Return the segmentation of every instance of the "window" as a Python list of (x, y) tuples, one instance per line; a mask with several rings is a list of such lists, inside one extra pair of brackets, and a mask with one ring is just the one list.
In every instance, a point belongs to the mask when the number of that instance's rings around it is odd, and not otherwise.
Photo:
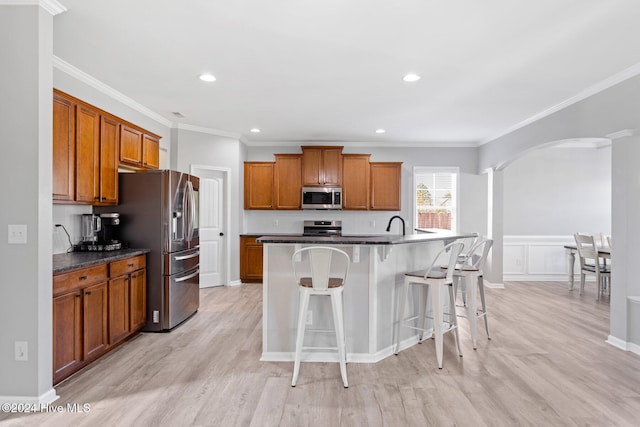
[(438, 228), (456, 231), (457, 227), (457, 179), (459, 172), (458, 168), (437, 168), (415, 167), (414, 172), (414, 222), (417, 228)]

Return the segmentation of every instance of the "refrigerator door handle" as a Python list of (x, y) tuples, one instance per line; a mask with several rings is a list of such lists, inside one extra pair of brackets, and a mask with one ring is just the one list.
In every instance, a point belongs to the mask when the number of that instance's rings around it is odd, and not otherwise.
[(190, 242), (193, 238), (193, 235), (195, 227), (195, 193), (193, 187), (192, 181), (187, 181), (189, 208), (188, 212), (189, 216), (188, 236), (187, 238)]
[(199, 274), (199, 269), (196, 270), (196, 271), (189, 275), (184, 277), (174, 279), (174, 282), (178, 283), (181, 282), (185, 281), (194, 277)]
[(199, 256), (199, 251), (189, 255), (179, 256), (175, 257), (174, 259), (177, 261), (179, 261), (194, 258)]

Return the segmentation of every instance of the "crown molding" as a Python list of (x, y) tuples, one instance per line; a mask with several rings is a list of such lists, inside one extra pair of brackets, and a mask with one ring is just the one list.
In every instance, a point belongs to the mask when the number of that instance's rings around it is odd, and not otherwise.
[(177, 123), (171, 127), (175, 129), (185, 130), (202, 133), (225, 137), (236, 139), (241, 139), (241, 134), (232, 132), (215, 129), (186, 124), (181, 123)]
[(61, 13), (67, 11), (67, 8), (56, 0), (0, 0), (0, 6), (31, 6), (36, 5), (41, 7), (47, 11), (54, 16)]
[(244, 144), (251, 147), (293, 146), (308, 145), (322, 145), (333, 146), (356, 147), (398, 148), (478, 148), (477, 144), (473, 142), (407, 142), (401, 141), (401, 142), (389, 140), (381, 141), (337, 141), (333, 140), (329, 141), (323, 140), (254, 140), (241, 139)]
[(478, 145), (480, 146), (495, 140), (548, 116), (579, 102), (587, 98), (610, 88), (617, 84), (636, 76), (640, 75), (640, 63), (632, 66), (589, 87), (570, 98), (520, 122), (493, 136), (482, 141)]
[(144, 115), (161, 124), (170, 128), (172, 127), (173, 123), (159, 114), (149, 109), (136, 101), (132, 99), (72, 65), (56, 56), (53, 56), (53, 66), (101, 92)]
[(626, 129), (606, 135), (606, 137), (612, 140), (633, 136), (639, 135), (640, 133), (637, 129)]

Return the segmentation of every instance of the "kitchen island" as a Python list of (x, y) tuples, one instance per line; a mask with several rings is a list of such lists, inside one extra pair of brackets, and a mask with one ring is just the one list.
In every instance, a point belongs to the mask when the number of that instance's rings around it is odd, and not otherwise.
[[(320, 245), (332, 246), (344, 250), (350, 256), (351, 264), (344, 290), (344, 311), (347, 358), (349, 362), (374, 363), (394, 353), (394, 332), (398, 302), (405, 272), (428, 268), (440, 249), (446, 244), (458, 239), (475, 238), (475, 233), (461, 233), (433, 229), (410, 235), (383, 235), (371, 236), (347, 235), (331, 237), (283, 235), (263, 236), (257, 240), (264, 244), (263, 257), (263, 350), (261, 361), (292, 361), (294, 354), (298, 306), (298, 290), (293, 273), (291, 257), (296, 250), (302, 247)], [(329, 300), (316, 298), (310, 302), (307, 330), (333, 330)], [(332, 333), (307, 333), (304, 346), (330, 347), (336, 344)], [(325, 351), (313, 351), (302, 360), (321, 361), (337, 361), (337, 354)], [(417, 343), (417, 334), (404, 327), (401, 333), (401, 349)]]

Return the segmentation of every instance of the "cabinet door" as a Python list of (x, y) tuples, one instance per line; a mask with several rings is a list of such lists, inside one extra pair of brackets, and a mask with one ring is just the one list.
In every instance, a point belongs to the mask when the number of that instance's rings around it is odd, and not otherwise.
[(98, 201), (99, 195), (99, 112), (82, 105), (78, 105), (76, 111), (76, 200), (81, 202), (94, 203)]
[(370, 155), (360, 154), (345, 154), (343, 158), (343, 183), (342, 185), (343, 209), (361, 210), (365, 210), (369, 209), (370, 170), (369, 165)]
[(120, 128), (120, 148), (119, 159), (121, 163), (128, 164), (135, 166), (142, 166), (142, 132), (138, 131), (138, 130), (122, 124)]
[(119, 135), (119, 123), (115, 120), (108, 117), (102, 116), (100, 126), (100, 198), (99, 203), (103, 205), (117, 205), (118, 197), (118, 165)]
[(54, 383), (58, 381), (76, 369), (82, 361), (82, 293), (77, 291), (53, 298), (53, 372)]
[(129, 275), (125, 275), (109, 280), (108, 285), (108, 299), (109, 315), (108, 319), (109, 331), (109, 344), (114, 344), (126, 337), (129, 333)]
[(84, 359), (88, 359), (96, 357), (105, 351), (108, 342), (107, 329), (108, 316), (107, 315), (107, 284), (104, 282), (83, 289), (83, 353)]
[(376, 210), (390, 210), (399, 211), (401, 208), (401, 167), (402, 163), (390, 162), (377, 162), (375, 163), (370, 163), (371, 179), (371, 209)]
[(148, 135), (144, 135), (143, 138), (142, 161), (142, 166), (149, 169), (159, 169), (159, 140), (153, 137)]
[(75, 103), (54, 93), (53, 100), (53, 145), (52, 149), (53, 163), (52, 190), (53, 196), (53, 200), (68, 201), (73, 201), (75, 197)]
[(342, 184), (343, 161), (342, 154), (342, 147), (336, 148), (326, 148), (322, 150), (322, 181), (324, 186), (341, 186)]
[(273, 194), (274, 166), (274, 162), (245, 162), (244, 167), (244, 209), (273, 209)]
[(130, 293), (129, 297), (130, 305), (130, 311), (129, 315), (130, 323), (130, 332), (135, 332), (144, 326), (146, 322), (146, 269), (140, 269), (131, 274), (130, 279)]
[(301, 209), (301, 168), (302, 162), (301, 155), (296, 154), (292, 155), (280, 155), (276, 154), (274, 186), (275, 198), (275, 209)]
[(322, 149), (318, 148), (311, 148), (303, 147), (302, 168), (302, 186), (320, 186), (324, 185), (322, 171)]
[(263, 277), (263, 244), (256, 242), (256, 237), (245, 236), (240, 239), (240, 269), (241, 281), (246, 283), (261, 282)]

